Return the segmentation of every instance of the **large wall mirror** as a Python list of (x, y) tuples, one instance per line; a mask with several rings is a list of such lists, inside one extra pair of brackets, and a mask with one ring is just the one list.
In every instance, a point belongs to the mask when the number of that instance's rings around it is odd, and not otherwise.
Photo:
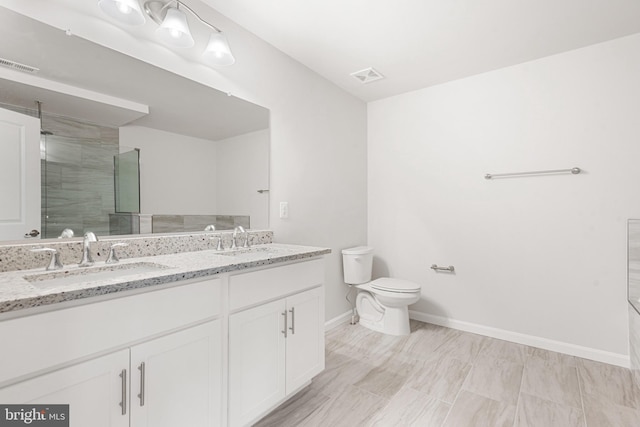
[(628, 301), (640, 315), (640, 219), (628, 219), (628, 266), (628, 273), (627, 277), (628, 283)]
[[(37, 238), (57, 238), (65, 228), (71, 228), (77, 237), (87, 230), (102, 234), (197, 231), (212, 223), (219, 229), (232, 228), (236, 225), (257, 229), (268, 228), (269, 110), (74, 36), (4, 8), (0, 8), (0, 126), (0, 195), (3, 205), (0, 209), (0, 240), (22, 239), (32, 228), (42, 233)], [(37, 125), (37, 165), (26, 158), (20, 144), (33, 144), (21, 129)], [(38, 177), (38, 188), (30, 192), (28, 181)], [(37, 225), (22, 218), (29, 215), (37, 218)], [(24, 125), (16, 117), (26, 117)]]

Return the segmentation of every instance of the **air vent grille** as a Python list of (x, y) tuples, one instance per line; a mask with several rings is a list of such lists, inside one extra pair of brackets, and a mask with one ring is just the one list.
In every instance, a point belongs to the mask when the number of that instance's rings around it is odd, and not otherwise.
[(23, 64), (17, 63), (17, 62), (2, 58), (0, 58), (0, 66), (2, 66), (24, 72), (32, 73), (36, 73), (40, 70), (38, 68)]
[(371, 67), (366, 69), (355, 72), (350, 74), (352, 76), (362, 83), (364, 84), (372, 82), (378, 80), (385, 78), (381, 73)]

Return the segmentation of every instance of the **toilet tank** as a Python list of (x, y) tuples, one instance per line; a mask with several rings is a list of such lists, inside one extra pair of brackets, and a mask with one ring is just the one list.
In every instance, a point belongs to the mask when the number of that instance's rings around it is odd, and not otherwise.
[(361, 284), (371, 281), (372, 272), (373, 248), (365, 246), (359, 246), (342, 250), (343, 259), (344, 279), (345, 283), (350, 284)]

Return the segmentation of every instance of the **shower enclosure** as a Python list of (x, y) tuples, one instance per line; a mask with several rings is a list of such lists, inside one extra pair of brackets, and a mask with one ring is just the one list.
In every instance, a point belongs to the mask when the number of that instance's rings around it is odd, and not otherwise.
[(135, 149), (124, 150), (119, 144), (117, 129), (75, 122), (59, 118), (43, 119), (43, 128), (47, 130), (41, 133), (41, 230), (43, 238), (54, 238), (59, 236), (64, 229), (71, 228), (77, 236), (87, 231), (92, 231), (99, 235), (123, 234), (121, 227), (113, 228), (110, 223), (110, 216), (118, 212), (139, 212), (140, 207), (139, 186), (139, 151)]

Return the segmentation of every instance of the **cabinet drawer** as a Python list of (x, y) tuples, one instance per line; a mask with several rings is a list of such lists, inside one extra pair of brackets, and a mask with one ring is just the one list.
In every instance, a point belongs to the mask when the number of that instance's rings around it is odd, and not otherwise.
[(229, 309), (233, 311), (271, 300), (300, 291), (322, 285), (324, 281), (324, 258), (307, 261), (246, 273), (237, 274), (230, 277), (229, 290)]
[(219, 278), (103, 301), (83, 305), (0, 322), (0, 338), (3, 344), (3, 361), (0, 365), (0, 383), (98, 353), (115, 348), (200, 321), (221, 314), (221, 282)]

